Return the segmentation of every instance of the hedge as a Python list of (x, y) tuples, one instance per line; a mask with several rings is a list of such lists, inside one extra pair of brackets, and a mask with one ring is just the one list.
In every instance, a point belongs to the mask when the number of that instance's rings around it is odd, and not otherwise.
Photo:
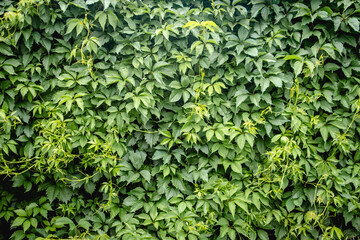
[(249, 0), (158, 1), (152, 0), (5, 0), (0, 2), (0, 239), (127, 239), (198, 240), (211, 239), (347, 239), (360, 237), (360, 145), (360, 85), (359, 30), (360, 2), (348, 0)]

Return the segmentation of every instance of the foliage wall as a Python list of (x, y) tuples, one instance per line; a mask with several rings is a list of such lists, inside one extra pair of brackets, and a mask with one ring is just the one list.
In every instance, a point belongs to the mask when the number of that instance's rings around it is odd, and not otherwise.
[(186, 1), (124, 0), (2, 0), (0, 4), (0, 212), (1, 238), (6, 239), (210, 239), (334, 239), (360, 236), (359, 173), (360, 166), (359, 35), (360, 2), (348, 0), (303, 0), (295, 1), (261, 0)]

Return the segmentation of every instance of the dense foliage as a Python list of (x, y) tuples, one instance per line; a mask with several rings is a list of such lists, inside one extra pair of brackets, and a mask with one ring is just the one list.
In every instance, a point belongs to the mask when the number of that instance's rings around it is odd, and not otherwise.
[(2, 0), (0, 4), (0, 211), (0, 238), (7, 239), (199, 239), (334, 239), (360, 236), (360, 148), (359, 93), (360, 89), (359, 28), (360, 5), (358, 1), (342, 0), (281, 1), (277, 0), (168, 1), (144, 0)]

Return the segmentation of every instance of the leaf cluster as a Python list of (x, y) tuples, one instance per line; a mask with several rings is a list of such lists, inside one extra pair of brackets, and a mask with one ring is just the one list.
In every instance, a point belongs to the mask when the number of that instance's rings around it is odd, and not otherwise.
[(358, 1), (342, 0), (281, 1), (277, 0), (144, 1), (110, 0), (6, 0), (0, 3), (0, 224), (6, 229), (0, 232), (0, 238), (17, 240), (74, 239), (188, 239), (192, 240), (215, 239), (346, 239), (360, 237), (359, 173), (360, 165), (360, 90), (359, 23), (360, 5)]

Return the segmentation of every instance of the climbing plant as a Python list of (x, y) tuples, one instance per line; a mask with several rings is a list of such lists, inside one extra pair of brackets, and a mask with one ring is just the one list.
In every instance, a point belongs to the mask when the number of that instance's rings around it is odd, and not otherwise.
[(283, 1), (275, 0), (188, 0), (184, 1), (126, 0), (2, 0), (0, 7), (0, 239), (130, 239), (188, 239), (192, 240), (215, 239), (350, 239), (360, 236), (360, 149), (360, 82), (359, 31), (360, 1), (340, 0)]

